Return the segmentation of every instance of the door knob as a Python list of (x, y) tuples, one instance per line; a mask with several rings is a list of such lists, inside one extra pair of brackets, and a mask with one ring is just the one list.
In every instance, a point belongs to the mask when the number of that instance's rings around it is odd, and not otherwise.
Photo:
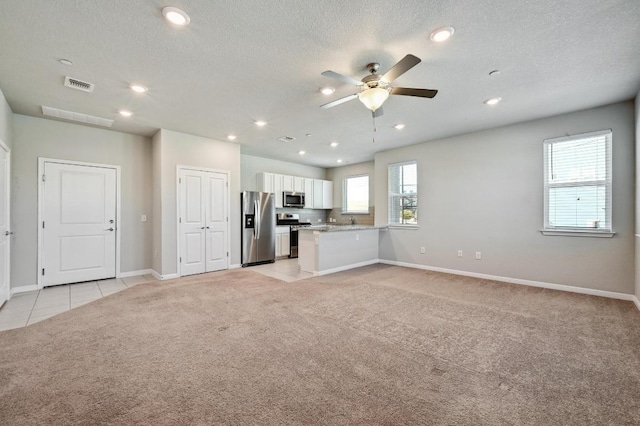
[(108, 223), (112, 223), (113, 225), (114, 221), (113, 219), (108, 221), (110, 222)]
[(203, 230), (206, 228), (204, 226), (200, 228)]
[(105, 229), (105, 231), (114, 231), (114, 228), (112, 227), (108, 229)]
[(5, 230), (5, 236), (8, 236), (13, 234), (13, 232), (7, 230), (6, 232)]

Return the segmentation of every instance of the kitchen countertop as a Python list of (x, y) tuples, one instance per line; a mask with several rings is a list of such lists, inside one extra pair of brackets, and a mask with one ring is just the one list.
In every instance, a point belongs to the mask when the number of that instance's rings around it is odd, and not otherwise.
[(340, 232), (349, 231), (377, 229), (385, 228), (387, 227), (383, 227), (368, 225), (360, 225), (356, 224), (352, 225), (324, 224), (326, 225), (315, 225), (304, 227), (299, 228), (299, 231), (308, 231), (331, 232)]

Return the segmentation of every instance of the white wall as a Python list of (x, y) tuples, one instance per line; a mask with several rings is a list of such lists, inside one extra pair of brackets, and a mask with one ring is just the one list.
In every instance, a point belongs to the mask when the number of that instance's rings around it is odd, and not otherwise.
[(12, 151), (12, 229), (14, 233), (12, 241), (11, 272), (12, 287), (35, 285), (37, 281), (37, 191), (38, 181), (37, 170), (39, 157), (108, 164), (121, 166), (122, 207), (121, 212), (120, 234), (122, 238), (121, 249), (121, 272), (149, 269), (151, 265), (151, 248), (152, 238), (150, 222), (140, 222), (140, 215), (151, 213), (151, 140), (145, 137), (16, 114), (13, 118), (14, 129), (14, 147)]
[(343, 202), (343, 184), (346, 177), (358, 175), (369, 175), (369, 206), (373, 206), (375, 199), (375, 164), (372, 160), (371, 162), (367, 162), (332, 168), (327, 170), (327, 179), (333, 181), (333, 204), (334, 208), (338, 207), (342, 208)]
[(240, 191), (240, 145), (162, 129), (153, 140), (154, 144), (160, 144), (159, 152), (154, 147), (154, 154), (159, 154), (160, 158), (161, 192), (161, 245), (154, 247), (154, 251), (158, 249), (161, 257), (161, 270), (154, 269), (163, 276), (177, 273), (177, 210), (176, 193), (177, 166), (191, 166), (230, 172), (229, 186), (230, 196), (230, 229), (231, 265), (240, 264)]
[(635, 219), (635, 294), (638, 299), (640, 299), (640, 91), (635, 99), (635, 146), (636, 148), (635, 163), (636, 170), (635, 179), (636, 196)]
[[(632, 294), (634, 290), (634, 107), (631, 101), (598, 108), (454, 137), (378, 153), (375, 158), (376, 180), (376, 225), (387, 225), (387, 166), (391, 163), (413, 160), (418, 161), (419, 228), (381, 232), (380, 258), (384, 259), (463, 271)], [(544, 236), (539, 232), (543, 224), (543, 139), (610, 128), (613, 132), (613, 225), (616, 235), (612, 238)], [(482, 252), (482, 260), (474, 260), (474, 251)], [(457, 250), (463, 250), (463, 258), (457, 258)], [(426, 246), (426, 254), (420, 254), (419, 249)]]
[(256, 174), (260, 172), (267, 172), (320, 179), (325, 179), (326, 175), (326, 170), (322, 168), (283, 161), (246, 155), (241, 155), (241, 191), (253, 191), (257, 190), (256, 183)]
[(13, 145), (13, 113), (4, 96), (0, 89), (0, 138), (10, 149)]
[(152, 220), (152, 269), (159, 273), (162, 271), (162, 191), (161, 185), (162, 167), (161, 136), (161, 131), (158, 131), (152, 138)]

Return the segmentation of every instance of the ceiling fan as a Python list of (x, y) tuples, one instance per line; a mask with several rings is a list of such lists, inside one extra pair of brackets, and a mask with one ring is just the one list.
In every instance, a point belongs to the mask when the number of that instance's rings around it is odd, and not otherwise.
[(345, 83), (354, 84), (360, 87), (360, 92), (336, 100), (319, 106), (324, 109), (330, 108), (357, 98), (371, 111), (374, 118), (383, 115), (382, 105), (390, 95), (398, 95), (431, 98), (435, 97), (438, 91), (431, 89), (408, 88), (398, 87), (391, 87), (390, 83), (422, 61), (414, 55), (408, 54), (383, 75), (377, 74), (380, 65), (377, 63), (371, 63), (366, 66), (371, 74), (365, 77), (360, 81), (329, 70), (322, 73), (322, 75), (339, 80)]

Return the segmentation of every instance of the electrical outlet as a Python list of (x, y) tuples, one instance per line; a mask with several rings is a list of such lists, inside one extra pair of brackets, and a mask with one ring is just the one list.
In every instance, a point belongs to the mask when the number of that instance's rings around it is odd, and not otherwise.
[(458, 250), (457, 256), (459, 257), (463, 257), (463, 253), (462, 250)]
[(147, 222), (147, 216), (148, 215), (145, 214), (141, 215), (141, 222)]
[(475, 256), (476, 260), (480, 260), (482, 259), (482, 255), (481, 252), (477, 251), (475, 254)]
[(425, 254), (426, 252), (426, 248), (424, 247), (420, 247), (420, 252), (421, 254)]

